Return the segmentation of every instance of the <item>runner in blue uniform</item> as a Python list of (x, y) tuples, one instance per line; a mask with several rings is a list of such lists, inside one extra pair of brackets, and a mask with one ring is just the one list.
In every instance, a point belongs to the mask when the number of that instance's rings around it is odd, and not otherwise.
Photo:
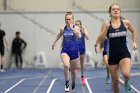
[(81, 20), (77, 20), (75, 23), (75, 25), (79, 27), (80, 29), (81, 34), (81, 38), (78, 39), (78, 43), (79, 51), (80, 58), (81, 72), (81, 78), (82, 84), (85, 84), (84, 69), (84, 63), (86, 50), (85, 41), (85, 37), (88, 41), (89, 39), (89, 35), (86, 28), (85, 27), (84, 25), (83, 27)]
[[(109, 68), (108, 61), (108, 50), (109, 42), (107, 38), (107, 36), (102, 44), (100, 44), (100, 47), (103, 54), (103, 61), (106, 66), (107, 77), (106, 78), (106, 84), (109, 84), (110, 82)], [(97, 45), (95, 45), (95, 52), (97, 53), (98, 52)], [(96, 41), (96, 43), (99, 43), (98, 38), (100, 37), (98, 37)]]
[[(99, 36), (98, 40), (101, 44), (103, 42), (106, 36), (108, 37), (109, 41), (109, 65), (110, 71), (112, 78), (112, 85), (114, 93), (119, 93), (119, 77), (118, 73), (119, 69), (120, 67), (120, 69), (125, 81), (125, 89), (126, 93), (129, 93), (131, 89), (130, 85), (129, 85), (131, 62), (130, 64), (130, 59), (131, 57), (127, 47), (126, 40), (127, 32), (127, 28), (130, 32), (131, 30), (133, 43), (132, 45), (134, 50), (137, 48), (136, 39), (136, 32), (135, 28), (134, 28), (129, 20), (122, 20), (120, 19), (120, 15), (121, 9), (120, 11), (120, 6), (116, 4), (114, 4), (109, 7), (109, 11), (111, 19), (110, 21), (105, 21), (102, 25), (101, 32)], [(97, 46), (97, 45), (98, 44), (94, 45)]]
[(106, 69), (107, 75), (106, 80), (106, 84), (109, 84), (110, 82), (109, 68), (108, 61), (108, 47), (109, 43), (107, 38), (105, 38), (103, 48), (103, 60), (106, 65)]
[(65, 83), (65, 91), (68, 92), (69, 92), (69, 68), (70, 68), (72, 79), (72, 92), (76, 91), (75, 90), (75, 82), (76, 74), (75, 70), (77, 65), (79, 55), (78, 54), (79, 49), (78, 46), (77, 39), (81, 37), (80, 30), (77, 26), (75, 26), (73, 22), (74, 22), (74, 17), (72, 13), (71, 12), (67, 12), (65, 16), (65, 21), (66, 25), (65, 27), (61, 27), (60, 30), (60, 31), (56, 37), (56, 38), (52, 46), (52, 49), (54, 49), (54, 48), (56, 44), (56, 43), (61, 36), (63, 35), (63, 40), (61, 53), (60, 56), (61, 54), (61, 59), (63, 63), (64, 67)]

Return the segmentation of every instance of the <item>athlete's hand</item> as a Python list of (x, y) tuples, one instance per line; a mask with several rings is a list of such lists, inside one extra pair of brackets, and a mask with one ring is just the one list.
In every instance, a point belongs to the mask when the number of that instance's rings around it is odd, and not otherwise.
[(54, 49), (54, 48), (56, 45), (56, 43), (53, 43), (52, 48), (53, 51)]
[(70, 27), (73, 31), (74, 30), (73, 25), (74, 24), (70, 23)]
[(85, 28), (86, 30), (85, 26), (82, 26), (82, 33), (86, 34), (85, 33)]
[(137, 49), (137, 45), (136, 42), (133, 42), (133, 50), (136, 50)]

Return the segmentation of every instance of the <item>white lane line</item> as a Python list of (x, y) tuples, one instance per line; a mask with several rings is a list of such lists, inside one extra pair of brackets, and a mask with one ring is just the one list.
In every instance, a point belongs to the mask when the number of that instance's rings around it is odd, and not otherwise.
[(38, 86), (37, 86), (33, 92), (34, 93), (36, 93), (41, 86), (45, 81), (47, 79), (48, 75), (46, 75), (41, 81)]
[(56, 79), (53, 79), (46, 93), (50, 93), (51, 90), (53, 85), (54, 85), (54, 82), (59, 78), (54, 78)]
[(106, 77), (105, 74), (104, 76), (101, 76), (89, 77), (85, 79), (90, 79), (101, 78)]
[[(38, 78), (43, 78), (44, 76), (45, 75), (40, 76), (34, 75), (23, 75), (21, 76), (12, 76), (4, 77), (0, 77), (0, 81), (2, 79), (10, 79), (23, 78), (29, 79)], [(139, 76), (140, 74), (140, 73), (131, 73), (131, 76)], [(98, 77), (91, 77), (87, 78), (89, 79), (92, 78), (90, 79), (94, 78), (104, 77), (106, 76), (98, 76), (100, 77), (96, 76)], [(121, 75), (120, 74), (120, 76), (121, 76)]]
[(102, 78), (107, 76), (97, 76), (95, 77), (89, 77), (85, 79), (87, 88), (88, 88), (89, 92), (89, 93), (93, 93), (90, 86), (88, 82), (88, 78), (89, 79)]
[(51, 70), (49, 71), (48, 72), (46, 75), (39, 76), (29, 77), (25, 79), (30, 79), (43, 78), (48, 77), (48, 76), (51, 72)]
[(4, 77), (0, 77), (0, 81), (2, 79), (11, 79), (22, 78), (35, 77), (40, 77), (36, 75), (23, 75), (21, 76), (12, 76)]
[(3, 93), (7, 93), (17, 86), (25, 80), (27, 79), (21, 79), (21, 80), (8, 89)]
[[(46, 76), (41, 74), (41, 77), (40, 74), (34, 75), (20, 75), (19, 77), (18, 72), (16, 75), (12, 76), (10, 76), (0, 77), (0, 81), (2, 79), (13, 79), (20, 78), (24, 78), (28, 79), (29, 78), (30, 79), (31, 77), (31, 79), (35, 77), (39, 77), (39, 78), (42, 77)], [(52, 72), (50, 71), (52, 70), (48, 71), (48, 73)], [(21, 71), (21, 73), (22, 73), (22, 72)], [(40, 76), (38, 76), (38, 75), (39, 75)]]
[(85, 79), (85, 80), (87, 88), (88, 88), (89, 92), (89, 93), (93, 93), (91, 89), (87, 80), (88, 78)]
[[(136, 93), (140, 93), (140, 91), (135, 88), (134, 86), (130, 85), (131, 87), (135, 92)], [(119, 79), (120, 83), (124, 85), (124, 81), (120, 78)]]
[(34, 77), (26, 78), (28, 80), (33, 79), (44, 78), (44, 76), (38, 76)]
[[(89, 93), (92, 93), (91, 89), (87, 80), (90, 79), (96, 78), (107, 77), (105, 76), (98, 76), (96, 77), (92, 77), (86, 78), (86, 84), (89, 91)], [(132, 89), (133, 90), (137, 93), (140, 93), (140, 91), (134, 87), (135, 86), (130, 85)], [(131, 73), (131, 76), (139, 76), (140, 74), (140, 73)], [(124, 84), (124, 81), (121, 79), (119, 79), (120, 83)]]
[(131, 73), (131, 76), (139, 76), (140, 74), (140, 73)]
[(44, 77), (39, 84), (35, 89), (33, 92), (34, 93), (36, 93), (42, 84), (44, 83), (48, 76), (51, 72), (50, 70), (45, 77), (44, 75)]

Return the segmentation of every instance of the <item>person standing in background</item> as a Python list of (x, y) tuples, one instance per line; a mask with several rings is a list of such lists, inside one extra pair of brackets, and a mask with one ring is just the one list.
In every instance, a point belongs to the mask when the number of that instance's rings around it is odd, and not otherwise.
[[(22, 55), (22, 51), (26, 48), (27, 44), (21, 37), (20, 39), (20, 33), (18, 30), (15, 34), (16, 36), (13, 41), (12, 44), (12, 54), (16, 55), (15, 56), (15, 60), (16, 68), (22, 68), (22, 61), (23, 63)], [(18, 61), (18, 60), (20, 60), (20, 66)]]

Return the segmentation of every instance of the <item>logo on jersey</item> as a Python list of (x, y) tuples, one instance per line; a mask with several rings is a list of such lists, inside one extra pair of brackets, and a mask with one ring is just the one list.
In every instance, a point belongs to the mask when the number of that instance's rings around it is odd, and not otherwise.
[(64, 33), (64, 36), (73, 36), (75, 34), (71, 33)]
[(109, 38), (122, 37), (127, 36), (127, 32), (125, 31), (118, 32), (118, 31), (114, 33), (109, 33)]

